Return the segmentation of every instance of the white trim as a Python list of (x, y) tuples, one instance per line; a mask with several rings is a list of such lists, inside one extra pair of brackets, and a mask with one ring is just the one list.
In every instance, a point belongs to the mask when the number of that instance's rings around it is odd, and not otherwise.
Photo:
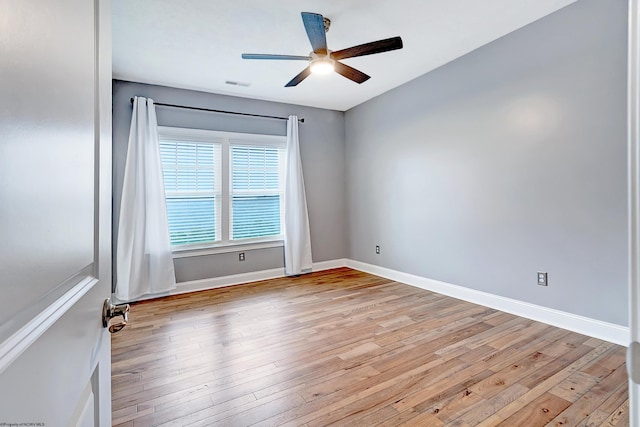
[(460, 286), (398, 271), (354, 260), (347, 260), (347, 267), (383, 277), (427, 290), (520, 316), (579, 333), (625, 346), (628, 345), (629, 328), (545, 307)]
[(317, 272), (315, 271), (320, 271), (338, 268), (347, 266), (348, 260), (343, 258), (344, 259), (338, 259), (320, 262), (312, 263), (312, 271)]
[(83, 296), (98, 283), (98, 279), (92, 276), (86, 276), (77, 284), (37, 315), (26, 324), (18, 330), (6, 340), (0, 344), (0, 374), (5, 369), (59, 319)]
[[(285, 277), (284, 268), (277, 268), (273, 269), (259, 271), (219, 277), (178, 283), (175, 290), (172, 290), (170, 294), (179, 294), (201, 290), (212, 289), (242, 284), (271, 279)], [(321, 271), (346, 266), (346, 259), (339, 259), (315, 263), (313, 263), (312, 272)]]
[[(622, 326), (562, 311), (541, 306), (464, 287), (386, 268), (345, 258), (314, 263), (312, 271), (320, 271), (343, 267), (347, 267), (386, 278), (420, 288), (520, 316), (624, 346), (628, 346), (629, 328)], [(265, 280), (285, 277), (284, 267), (266, 270), (178, 283), (176, 289), (166, 293), (141, 297), (137, 301), (167, 296), (244, 284)], [(118, 303), (123, 302), (111, 297)]]
[(213, 289), (265, 280), (284, 277), (284, 268), (274, 268), (276, 269), (263, 270), (259, 271), (232, 275), (192, 281), (177, 283), (176, 288), (170, 292), (171, 295), (204, 290)]
[(180, 141), (190, 141), (220, 143), (226, 140), (230, 145), (246, 145), (275, 146), (282, 147), (286, 146), (286, 136), (282, 135), (272, 135), (231, 132), (191, 128), (186, 128), (162, 126), (158, 126), (158, 132), (161, 139)]
[(282, 239), (259, 242), (261, 241), (242, 243), (235, 243), (225, 244), (217, 246), (213, 245), (205, 248), (196, 248), (174, 249), (172, 254), (173, 259), (191, 257), (210, 255), (225, 253), (240, 252), (254, 250), (265, 249), (277, 247), (282, 247), (284, 243)]
[[(640, 342), (640, 20), (638, 16), (640, 12), (640, 5), (638, 0), (629, 0), (628, 5), (628, 77), (627, 111), (628, 177), (629, 264), (629, 319), (630, 329), (629, 340), (633, 342)], [(630, 407), (629, 411), (630, 425), (634, 426), (640, 424), (640, 385), (629, 379), (629, 399)], [(627, 356), (627, 369), (631, 372), (638, 370), (637, 362), (633, 360), (633, 355), (630, 350)]]
[[(225, 276), (177, 283), (176, 288), (168, 292), (159, 294), (147, 295), (141, 297), (135, 300), (140, 301), (167, 296), (220, 288), (230, 286), (245, 284), (265, 280), (285, 277), (284, 268), (276, 268), (274, 269), (264, 270)], [(338, 259), (314, 263), (311, 270), (315, 272), (347, 266), (346, 265), (348, 260), (344, 259)], [(118, 300), (114, 295), (111, 296), (114, 303), (124, 303), (125, 301)]]

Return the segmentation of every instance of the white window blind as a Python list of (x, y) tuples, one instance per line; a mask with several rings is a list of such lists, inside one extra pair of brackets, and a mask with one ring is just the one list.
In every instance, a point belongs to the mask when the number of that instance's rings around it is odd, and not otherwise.
[(215, 242), (220, 240), (221, 212), (221, 148), (220, 144), (204, 142), (164, 140), (161, 139), (160, 146), (163, 170), (170, 235), (172, 245), (196, 244), (206, 242)]
[(282, 183), (283, 148), (268, 146), (232, 145), (230, 149), (231, 159), (231, 189), (230, 193), (231, 223), (231, 240), (281, 235)]

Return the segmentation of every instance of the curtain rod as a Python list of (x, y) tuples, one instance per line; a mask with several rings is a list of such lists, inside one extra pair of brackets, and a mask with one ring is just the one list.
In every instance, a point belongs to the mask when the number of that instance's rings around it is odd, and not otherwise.
[[(288, 120), (288, 118), (284, 117), (265, 115), (246, 113), (230, 111), (188, 106), (173, 104), (162, 103), (154, 101), (154, 105), (168, 107), (194, 110), (212, 112), (216, 113), (229, 114), (254, 117), (274, 119), (283, 120)], [(298, 121), (304, 124), (304, 118), (299, 118)], [(133, 96), (130, 100), (132, 105), (134, 101)]]

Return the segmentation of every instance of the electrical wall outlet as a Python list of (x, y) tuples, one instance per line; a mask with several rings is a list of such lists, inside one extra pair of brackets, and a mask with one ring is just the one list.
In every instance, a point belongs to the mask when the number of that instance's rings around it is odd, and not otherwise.
[(241, 253), (239, 253), (239, 261), (245, 261), (245, 253), (243, 252)]
[(548, 286), (548, 273), (546, 272), (537, 272), (537, 284), (541, 286)]
[(380, 254), (380, 246), (378, 245), (376, 245), (375, 249), (375, 253), (378, 254)]

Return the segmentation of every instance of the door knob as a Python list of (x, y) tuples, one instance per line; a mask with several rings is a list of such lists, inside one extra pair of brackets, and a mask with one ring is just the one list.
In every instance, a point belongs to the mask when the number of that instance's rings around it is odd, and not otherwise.
[[(108, 328), (110, 333), (115, 333), (123, 329), (128, 324), (128, 316), (130, 309), (130, 304), (113, 305), (109, 299), (105, 299), (103, 306), (102, 319), (103, 327)], [(116, 322), (112, 322), (113, 318), (122, 317), (122, 319)]]

